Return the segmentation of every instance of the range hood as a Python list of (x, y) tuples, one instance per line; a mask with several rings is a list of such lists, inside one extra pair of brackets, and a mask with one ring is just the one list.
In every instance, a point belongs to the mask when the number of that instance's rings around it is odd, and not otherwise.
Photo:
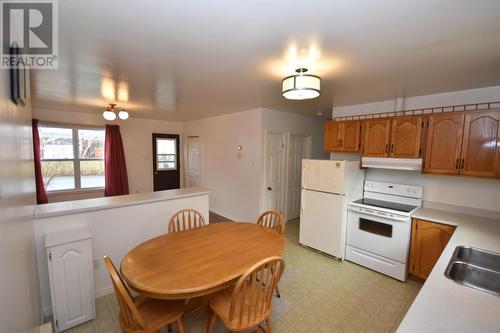
[(389, 169), (396, 170), (403, 170), (420, 171), (422, 168), (422, 159), (398, 158), (389, 158), (367, 157), (362, 157), (361, 161), (362, 167), (369, 168)]

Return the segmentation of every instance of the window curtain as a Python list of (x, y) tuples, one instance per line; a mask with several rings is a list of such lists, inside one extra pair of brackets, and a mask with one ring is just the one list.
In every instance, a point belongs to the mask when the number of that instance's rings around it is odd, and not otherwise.
[(32, 123), (33, 142), (34, 156), (35, 181), (36, 185), (36, 194), (37, 204), (44, 204), (48, 202), (48, 201), (43, 181), (42, 169), (41, 164), (41, 149), (38, 128), (38, 120), (33, 118)]
[(106, 125), (105, 134), (105, 196), (112, 196), (129, 194), (128, 180), (124, 153), (120, 130), (118, 125)]

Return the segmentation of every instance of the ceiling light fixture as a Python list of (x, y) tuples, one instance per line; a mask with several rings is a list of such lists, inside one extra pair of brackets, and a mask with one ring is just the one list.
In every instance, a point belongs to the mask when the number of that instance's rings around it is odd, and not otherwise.
[(286, 77), (282, 81), (282, 94), (285, 98), (293, 100), (302, 100), (315, 98), (320, 96), (321, 88), (321, 79), (319, 76), (308, 74), (304, 74), (309, 70), (306, 68), (300, 68), (295, 70), (298, 74)]
[(111, 121), (116, 119), (117, 115), (116, 116), (116, 112), (118, 112), (118, 117), (123, 120), (129, 119), (129, 115), (127, 111), (122, 107), (116, 107), (116, 104), (112, 103), (109, 104), (109, 105), (103, 113), (103, 117), (107, 120)]

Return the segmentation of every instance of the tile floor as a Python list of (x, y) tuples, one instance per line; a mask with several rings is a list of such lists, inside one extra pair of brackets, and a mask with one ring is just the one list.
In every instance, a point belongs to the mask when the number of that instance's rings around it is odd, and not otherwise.
[[(293, 221), (287, 224), (286, 238), (287, 246), (284, 257), (287, 265), (284, 276), (280, 282), (281, 299), (275, 298), (272, 319), (274, 332), (300, 333), (305, 332), (325, 333), (336, 332), (394, 332), (398, 326), (421, 287), (420, 283), (410, 280), (404, 283), (398, 281), (348, 262), (341, 263), (302, 247), (298, 243), (298, 221)], [(73, 333), (100, 333), (121, 332), (117, 320), (119, 311), (115, 295), (109, 295), (96, 300), (97, 319), (86, 323), (67, 331)], [(184, 315), (187, 332), (202, 333), (203, 315), (200, 310)], [(227, 332), (221, 325), (218, 325), (216, 332)], [(174, 324), (174, 332), (178, 331)], [(165, 328), (161, 332), (168, 332)]]

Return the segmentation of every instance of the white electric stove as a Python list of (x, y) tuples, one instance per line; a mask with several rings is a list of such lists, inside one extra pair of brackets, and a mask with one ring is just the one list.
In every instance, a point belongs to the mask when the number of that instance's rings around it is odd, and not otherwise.
[(364, 185), (364, 197), (348, 204), (348, 221), (346, 245), (346, 259), (402, 281), (407, 280), (407, 268), (411, 231), (411, 214), (422, 206), (423, 187), (370, 181), (366, 181)]

